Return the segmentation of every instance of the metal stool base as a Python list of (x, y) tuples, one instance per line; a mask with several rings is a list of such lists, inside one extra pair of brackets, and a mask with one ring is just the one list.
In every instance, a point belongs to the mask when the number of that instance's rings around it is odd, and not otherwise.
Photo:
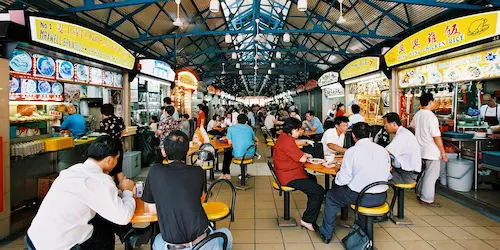
[(297, 226), (297, 222), (296, 222), (295, 218), (290, 218), (289, 220), (285, 220), (283, 217), (279, 217), (278, 219), (277, 217), (278, 226), (281, 227), (295, 227)]

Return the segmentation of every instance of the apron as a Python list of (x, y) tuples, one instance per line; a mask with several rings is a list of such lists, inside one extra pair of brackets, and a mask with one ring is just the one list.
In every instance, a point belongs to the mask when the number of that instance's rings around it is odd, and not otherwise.
[(495, 107), (495, 115), (493, 116), (487, 116), (487, 111), (489, 107), (490, 106), (487, 106), (485, 112), (485, 122), (487, 122), (489, 126), (494, 126), (499, 125), (498, 116), (498, 107), (499, 106)]

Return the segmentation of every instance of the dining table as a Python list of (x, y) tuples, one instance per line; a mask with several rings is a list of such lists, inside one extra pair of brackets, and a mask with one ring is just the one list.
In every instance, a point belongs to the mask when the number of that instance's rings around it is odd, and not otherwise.
[[(150, 211), (141, 198), (137, 197), (135, 198), (136, 206), (135, 211), (130, 223), (149, 223), (152, 228), (152, 232), (150, 240), (151, 249), (153, 249), (153, 243), (157, 234), (159, 233), (158, 216), (156, 212), (154, 211)], [(125, 243), (124, 249), (128, 250), (132, 250), (133, 248), (129, 243)]]
[[(215, 151), (215, 160), (216, 158), (215, 169), (218, 170), (219, 170), (218, 165), (219, 165), (218, 154), (219, 151), (223, 151), (226, 149), (232, 148), (232, 145), (226, 142), (223, 142), (216, 138), (212, 139), (211, 139), (209, 143), (214, 147)], [(189, 148), (188, 155), (190, 155), (192, 154), (200, 148), (202, 144), (191, 144)]]

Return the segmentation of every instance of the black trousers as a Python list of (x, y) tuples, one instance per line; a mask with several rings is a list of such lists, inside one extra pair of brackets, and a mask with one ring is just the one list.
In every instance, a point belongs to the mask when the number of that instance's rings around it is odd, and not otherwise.
[(232, 161), (232, 148), (227, 148), (229, 149), (225, 149), (224, 154), (223, 161), (222, 174), (230, 174), (230, 165)]
[(224, 136), (224, 132), (216, 130), (211, 130), (207, 132), (208, 134), (216, 136)]
[(302, 179), (296, 179), (288, 183), (287, 186), (292, 187), (296, 189), (301, 191), (307, 195), (308, 199), (307, 203), (307, 207), (303, 214), (302, 219), (304, 222), (311, 223), (316, 223), (317, 218), (319, 214), (325, 191), (323, 187), (317, 183), (317, 179), (314, 175), (307, 173), (308, 178)]

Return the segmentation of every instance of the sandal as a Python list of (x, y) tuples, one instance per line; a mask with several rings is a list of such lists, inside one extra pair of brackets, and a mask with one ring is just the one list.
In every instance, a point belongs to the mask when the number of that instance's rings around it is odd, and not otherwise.
[(419, 203), (422, 205), (426, 205), (432, 207), (441, 207), (440, 203), (434, 202), (431, 203), (423, 201), (419, 199)]

